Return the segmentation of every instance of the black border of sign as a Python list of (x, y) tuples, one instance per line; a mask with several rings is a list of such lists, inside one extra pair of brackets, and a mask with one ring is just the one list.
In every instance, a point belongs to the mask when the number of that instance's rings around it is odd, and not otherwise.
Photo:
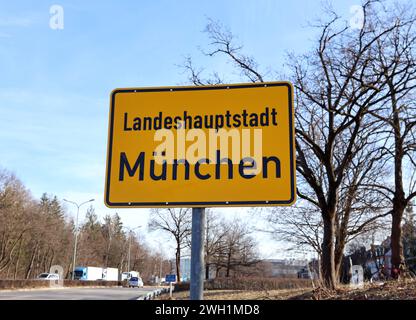
[[(264, 83), (228, 84), (203, 86), (163, 87), (134, 88), (118, 89), (112, 90), (110, 101), (111, 100), (108, 138), (106, 178), (105, 191), (105, 205), (110, 208), (139, 207), (147, 208), (156, 207), (176, 207), (183, 206), (188, 207), (243, 206), (261, 206), (284, 205), (290, 205), (295, 202), (296, 197), (295, 174), (294, 146), (293, 97), (293, 90), (292, 85), (288, 82), (262, 82)], [(111, 164), (112, 155), (113, 133), (114, 120), (115, 98), (116, 94), (121, 93), (153, 92), (174, 91), (214, 90), (268, 87), (273, 87), (276, 86), (284, 86), (288, 88), (289, 127), (290, 149), (291, 198), (287, 200), (255, 201), (225, 201), (203, 202), (111, 202), (109, 199), (110, 194)]]

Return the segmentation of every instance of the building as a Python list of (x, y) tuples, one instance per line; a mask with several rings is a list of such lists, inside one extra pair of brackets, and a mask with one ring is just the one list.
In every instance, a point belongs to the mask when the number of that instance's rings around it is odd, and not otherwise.
[(308, 262), (307, 260), (289, 259), (267, 259), (262, 261), (268, 266), (268, 270), (269, 276), (273, 277), (288, 278), (298, 278), (298, 273), (306, 267)]
[(181, 281), (183, 281), (185, 282), (190, 280), (191, 270), (191, 259), (189, 258), (181, 258), (180, 263)]
[[(190, 257), (180, 258), (180, 265), (181, 281), (185, 282), (190, 280), (191, 268), (191, 261)], [(171, 259), (170, 262), (171, 274), (176, 274), (176, 263), (175, 259)]]

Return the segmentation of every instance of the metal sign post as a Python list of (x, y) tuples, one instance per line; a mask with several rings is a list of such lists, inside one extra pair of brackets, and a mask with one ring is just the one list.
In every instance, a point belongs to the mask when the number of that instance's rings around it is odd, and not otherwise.
[(205, 224), (205, 208), (192, 208), (192, 227), (191, 250), (191, 265), (190, 288), (190, 300), (203, 300), (204, 276), (204, 246)]

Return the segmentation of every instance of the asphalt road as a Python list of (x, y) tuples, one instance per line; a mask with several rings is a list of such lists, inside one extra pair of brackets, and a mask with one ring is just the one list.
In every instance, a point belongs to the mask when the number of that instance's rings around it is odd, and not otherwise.
[(17, 291), (18, 290), (10, 291), (0, 291), (0, 300), (135, 300), (158, 288), (155, 287), (131, 288), (113, 287), (115, 288), (59, 288), (27, 290)]

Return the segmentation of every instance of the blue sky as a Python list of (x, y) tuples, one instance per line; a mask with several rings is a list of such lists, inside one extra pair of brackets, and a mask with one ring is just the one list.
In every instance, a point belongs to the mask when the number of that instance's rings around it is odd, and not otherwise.
[[(281, 70), (286, 58), (286, 53), (292, 51), (299, 53), (310, 50), (316, 32), (307, 24), (322, 16), (321, 1), (305, 0), (283, 1), (278, 0), (176, 1), (161, 0), (157, 1), (0, 1), (0, 166), (14, 172), (32, 192), (36, 198), (45, 192), (80, 202), (92, 198), (96, 198), (95, 206), (98, 214), (119, 212), (124, 222), (131, 226), (146, 225), (148, 214), (146, 209), (109, 210), (103, 205), (109, 93), (117, 87), (176, 85), (186, 83), (186, 76), (178, 66), (188, 54), (192, 56), (196, 65), (203, 66), (208, 70), (221, 70), (228, 81), (239, 81), (239, 75), (222, 59), (206, 59), (197, 48), (208, 45), (207, 35), (202, 32), (209, 18), (220, 21), (236, 34), (246, 53), (255, 56), (264, 71), (269, 67), (277, 71)], [(64, 30), (54, 30), (49, 27), (50, 7), (55, 4), (62, 6), (64, 13)], [(360, 1), (335, 1), (335, 8), (347, 20), (351, 18), (350, 8)], [(263, 256), (278, 257), (282, 253), (275, 251), (264, 236), (259, 235)], [(227, 215), (237, 214), (250, 221), (250, 213), (242, 209), (222, 210)], [(155, 235), (146, 235), (150, 240)]]

